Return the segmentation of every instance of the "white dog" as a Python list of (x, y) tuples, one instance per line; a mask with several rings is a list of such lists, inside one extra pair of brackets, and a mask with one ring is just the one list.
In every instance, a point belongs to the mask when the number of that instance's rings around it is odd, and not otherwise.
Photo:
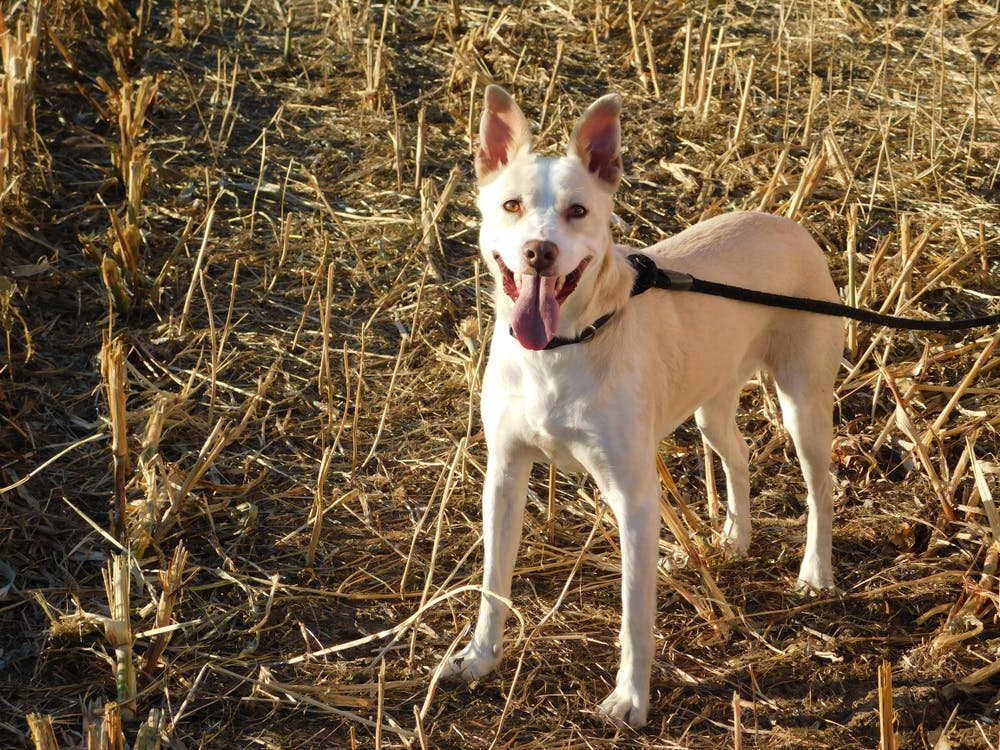
[[(531, 466), (536, 460), (590, 473), (618, 521), (623, 556), (621, 658), (614, 689), (599, 707), (610, 718), (637, 727), (646, 723), (652, 655), (661, 492), (654, 459), (660, 440), (693, 414), (702, 433), (721, 458), (726, 476), (727, 514), (721, 541), (732, 555), (745, 555), (750, 543), (748, 448), (737, 427), (735, 413), (743, 384), (759, 370), (770, 372), (777, 389), (787, 430), (793, 438), (808, 489), (807, 538), (798, 581), (801, 589), (824, 590), (835, 584), (831, 561), (832, 485), (830, 470), (834, 379), (842, 351), (843, 325), (837, 318), (743, 303), (690, 292), (653, 290), (630, 297), (636, 272), (609, 231), (614, 193), (621, 177), (619, 95), (608, 95), (591, 104), (574, 128), (564, 157), (548, 158), (532, 153), (529, 122), (507, 91), (492, 85), (486, 91), (476, 166), (481, 216), (480, 248), (495, 279), (496, 325), (483, 385), (482, 414), (489, 454), (483, 497), (484, 577), (479, 617), (470, 645), (443, 664), (443, 675), (475, 679), (495, 669), (502, 656), (502, 638)], [(733, 213), (708, 220), (646, 250), (658, 266), (721, 282), (790, 295), (838, 301), (822, 251), (803, 228), (789, 220), (759, 213)]]

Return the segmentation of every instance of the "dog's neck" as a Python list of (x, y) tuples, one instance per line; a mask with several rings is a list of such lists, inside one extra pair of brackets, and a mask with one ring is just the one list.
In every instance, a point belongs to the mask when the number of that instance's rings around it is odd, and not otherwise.
[[(620, 309), (630, 298), (635, 275), (635, 271), (627, 259), (629, 249), (615, 245), (609, 236), (608, 241), (610, 247), (603, 259), (604, 268), (597, 277), (594, 292), (588, 302), (588, 307), (593, 307), (601, 305), (603, 301), (612, 301), (614, 310)], [(601, 315), (600, 311), (588, 308), (587, 313)]]
[(601, 267), (587, 270), (594, 273), (594, 285), (583, 298), (584, 304), (572, 315), (566, 315), (566, 335), (574, 336), (603, 316), (619, 311), (629, 300), (635, 273), (623, 253), (619, 252), (609, 236), (607, 241), (609, 246), (601, 261)]

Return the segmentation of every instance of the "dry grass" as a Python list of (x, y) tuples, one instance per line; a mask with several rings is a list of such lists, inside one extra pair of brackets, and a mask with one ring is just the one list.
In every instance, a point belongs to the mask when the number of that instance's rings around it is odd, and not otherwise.
[[(0, 745), (6, 747), (869, 748), (997, 747), (998, 620), (998, 336), (995, 331), (918, 335), (851, 326), (838, 393), (836, 562), (843, 596), (801, 601), (789, 593), (803, 542), (802, 486), (767, 383), (747, 387), (741, 418), (753, 446), (755, 541), (747, 561), (719, 562), (710, 540), (720, 521), (710, 456), (688, 426), (663, 444), (665, 531), (650, 728), (638, 733), (613, 728), (590, 714), (613, 680), (619, 567), (615, 525), (588, 480), (539, 470), (532, 485), (504, 671), (467, 688), (437, 685), (432, 669), (471, 623), (480, 571), (478, 497), (486, 457), (475, 406), (490, 327), (487, 282), (476, 258), (470, 158), (483, 88), (492, 79), (510, 86), (536, 121), (542, 148), (559, 148), (582, 105), (609, 89), (625, 94), (626, 182), (619, 197), (621, 239), (640, 246), (718, 212), (747, 207), (785, 214), (808, 226), (824, 247), (845, 297), (865, 307), (910, 315), (962, 317), (995, 309), (1000, 225), (1000, 29), (997, 2), (574, 3), (377, 5), (339, 0), (237, 3), (6, 0), (5, 17), (2, 191), (4, 365), (0, 513)], [(34, 77), (15, 72), (14, 57), (33, 60)]]
[(8, 29), (5, 22), (0, 17), (0, 56), (3, 72), (0, 82), (0, 205), (10, 200), (12, 193), (16, 198), (18, 191), (18, 180), (25, 167), (25, 154), (30, 145), (30, 132), (32, 124), (34, 85), (41, 38), (40, 33), (42, 12), (40, 3), (36, 0), (21, 14), (12, 28)]

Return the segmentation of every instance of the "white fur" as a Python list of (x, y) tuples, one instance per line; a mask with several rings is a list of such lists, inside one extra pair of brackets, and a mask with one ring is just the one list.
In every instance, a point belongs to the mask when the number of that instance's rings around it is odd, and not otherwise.
[[(748, 450), (734, 417), (742, 385), (758, 371), (769, 371), (776, 385), (786, 426), (795, 444), (808, 488), (807, 540), (799, 576), (800, 588), (822, 591), (835, 585), (831, 559), (832, 485), (829, 473), (834, 379), (842, 348), (843, 325), (839, 319), (742, 303), (690, 292), (652, 290), (630, 299), (633, 272), (625, 259), (627, 249), (615, 246), (608, 228), (619, 174), (617, 97), (605, 96), (589, 108), (575, 129), (565, 156), (547, 159), (530, 152), (530, 126), (506, 91), (488, 88), (477, 164), (482, 252), (496, 279), (496, 324), (483, 385), (482, 414), (489, 454), (483, 497), (484, 581), (478, 621), (470, 644), (444, 665), (444, 674), (473, 679), (490, 672), (501, 660), (503, 631), (531, 466), (536, 460), (590, 473), (618, 521), (623, 559), (621, 653), (615, 688), (599, 707), (608, 717), (638, 727), (646, 723), (652, 658), (660, 488), (654, 460), (659, 441), (691, 415), (724, 464), (728, 511), (722, 541), (733, 555), (746, 554), (750, 541)], [(733, 213), (707, 220), (646, 250), (660, 266), (750, 288), (833, 301), (838, 299), (821, 250), (804, 229), (789, 220), (759, 213)], [(603, 314), (614, 311), (614, 317), (592, 340), (547, 351), (526, 350), (509, 332), (514, 303), (505, 293), (496, 254), (522, 284), (534, 273), (525, 260), (525, 244), (539, 239), (558, 246), (558, 260), (544, 275), (565, 276), (590, 258), (577, 287), (560, 306), (557, 334), (571, 338)], [(577, 203), (588, 209), (585, 217), (568, 218), (567, 209)], [(511, 198), (521, 201), (517, 214), (502, 207)]]

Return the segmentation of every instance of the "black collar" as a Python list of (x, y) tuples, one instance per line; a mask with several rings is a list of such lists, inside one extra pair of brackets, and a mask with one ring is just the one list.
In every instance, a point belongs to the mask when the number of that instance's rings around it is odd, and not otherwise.
[[(636, 274), (631, 291), (629, 296), (637, 296), (651, 288), (668, 289), (690, 289), (692, 280), (690, 275), (659, 269), (651, 257), (638, 253), (629, 255), (627, 259)], [(616, 310), (602, 316), (586, 327), (575, 338), (555, 337), (544, 347), (546, 351), (568, 345), (589, 342), (607, 322), (612, 319)], [(512, 327), (510, 333), (514, 336)]]
[(584, 343), (592, 339), (596, 335), (600, 328), (606, 324), (614, 315), (614, 311), (602, 316), (586, 327), (574, 338), (554, 337), (544, 348), (544, 350), (549, 350), (571, 344)]

